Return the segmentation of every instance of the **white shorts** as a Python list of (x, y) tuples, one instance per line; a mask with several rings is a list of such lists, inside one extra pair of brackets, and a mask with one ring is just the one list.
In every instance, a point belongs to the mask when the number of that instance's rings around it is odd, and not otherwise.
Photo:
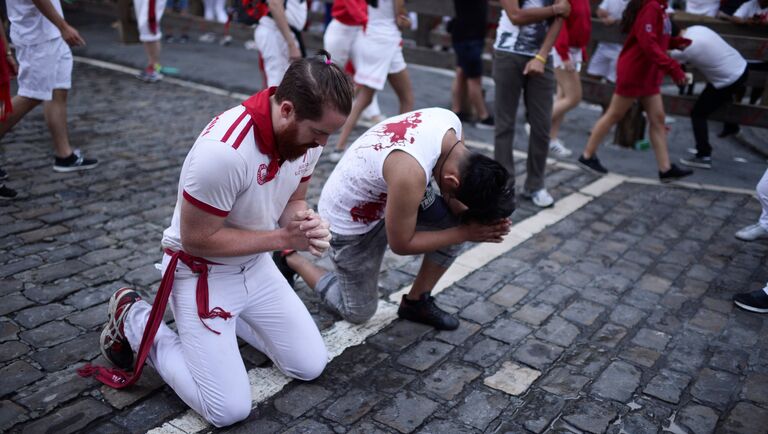
[(53, 89), (71, 89), (71, 76), (73, 65), (73, 58), (70, 48), (63, 39), (59, 37), (39, 44), (27, 45), (16, 45), (16, 55), (19, 66), (18, 81), (18, 95), (24, 97), (47, 101), (52, 100)]
[(357, 84), (366, 86), (376, 90), (383, 90), (388, 74), (394, 74), (405, 70), (407, 66), (402, 53), (402, 40), (398, 35), (398, 39), (368, 33), (364, 33), (361, 37), (357, 38), (353, 46), (352, 53), (353, 62), (356, 70), (354, 80)]
[[(288, 44), (271, 18), (263, 17), (254, 32), (254, 37), (260, 56), (262, 71), (265, 76), (266, 87), (278, 86), (290, 64), (289, 51)], [(293, 34), (291, 36), (298, 47), (298, 42)]]
[(134, 8), (139, 30), (139, 38), (141, 42), (152, 42), (162, 40), (162, 35), (160, 23), (162, 16), (166, 6), (166, 0), (155, 0), (155, 13), (157, 25), (156, 32), (152, 33), (149, 27), (149, 0), (133, 0)]
[(596, 50), (593, 54), (587, 70), (587, 74), (595, 76), (603, 77), (611, 82), (616, 82), (616, 65), (622, 46), (621, 44), (609, 43), (599, 43)]
[[(576, 71), (580, 71), (583, 62), (582, 49), (574, 47), (569, 47), (568, 52), (570, 59), (574, 64)], [(551, 52), (553, 59), (553, 65), (555, 68), (564, 69), (564, 62), (558, 52), (553, 48)]]
[(351, 56), (353, 46), (356, 40), (362, 33), (362, 26), (350, 26), (333, 19), (329, 24), (323, 36), (323, 41), (324, 49), (330, 53), (333, 62), (343, 69), (344, 69)]

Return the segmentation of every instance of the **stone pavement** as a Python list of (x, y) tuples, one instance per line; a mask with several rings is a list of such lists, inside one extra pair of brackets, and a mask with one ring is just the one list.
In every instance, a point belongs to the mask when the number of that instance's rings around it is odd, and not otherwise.
[[(764, 432), (768, 422), (768, 319), (732, 308), (732, 294), (760, 287), (768, 280), (768, 244), (735, 241), (733, 232), (756, 219), (760, 209), (750, 195), (625, 181), (550, 226), (539, 228), (525, 241), (443, 290), (437, 301), (463, 318), (458, 332), (440, 332), (399, 320), (334, 359), (319, 379), (308, 383), (292, 382), (256, 407), (248, 420), (228, 429), (232, 432), (627, 432)], [(3, 140), (1, 162), (10, 175), (9, 185), (24, 193), (24, 198), (0, 206), (0, 432), (145, 432), (187, 413), (187, 407), (149, 370), (139, 387), (117, 392), (75, 375), (74, 370), (88, 361), (102, 362), (96, 342), (106, 315), (106, 300), (117, 287), (130, 284), (151, 298), (160, 276), (152, 265), (160, 260), (159, 240), (172, 212), (179, 167), (192, 141), (209, 119), (237, 102), (232, 99), (166, 83), (148, 86), (119, 73), (77, 64), (70, 108), (72, 141), (103, 162), (99, 169), (69, 176), (51, 172), (49, 139), (39, 109)], [(388, 255), (381, 278), (382, 299), (411, 282), (418, 265), (417, 258)], [(557, 198), (571, 197), (597, 179), (560, 163), (549, 166), (548, 184)], [(322, 331), (328, 331), (340, 323), (305, 287), (298, 290)], [(271, 364), (262, 355), (244, 346), (243, 355), (256, 380)], [(513, 219), (516, 224), (544, 219), (549, 214), (521, 201)], [(313, 203), (332, 166), (323, 157), (309, 192)], [(182, 432), (184, 424), (170, 422), (163, 432)]]

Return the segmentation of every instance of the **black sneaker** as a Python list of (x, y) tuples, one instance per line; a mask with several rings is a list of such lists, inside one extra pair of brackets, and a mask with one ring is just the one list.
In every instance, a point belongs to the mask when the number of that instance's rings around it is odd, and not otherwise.
[(3, 184), (4, 185), (0, 185), (0, 200), (10, 200), (15, 199), (18, 193), (14, 190), (12, 189), (7, 187)]
[(711, 156), (697, 156), (699, 155), (687, 158), (680, 158), (679, 162), (686, 166), (707, 169), (711, 169), (712, 165)]
[(734, 296), (733, 301), (739, 307), (746, 310), (758, 313), (768, 313), (768, 296), (763, 289), (762, 289), (751, 292), (738, 294)]
[(476, 128), (489, 130), (495, 128), (495, 121), (493, 116), (489, 115), (489, 116), (475, 124)]
[(472, 120), (472, 115), (465, 112), (461, 111), (457, 113), (455, 113), (461, 122), (471, 122)]
[(8, 176), (6, 172), (2, 169), (0, 169), (0, 180), (4, 180), (8, 178)]
[(659, 178), (661, 182), (665, 183), (680, 179), (691, 175), (694, 172), (691, 170), (678, 168), (675, 164), (672, 164), (669, 170), (665, 172), (659, 172)]
[(454, 330), (459, 327), (459, 322), (453, 315), (446, 312), (439, 308), (435, 303), (435, 299), (428, 293), (422, 295), (420, 299), (416, 301), (412, 301), (403, 296), (397, 313), (399, 318), (432, 326), (439, 330)]
[(287, 263), (286, 257), (291, 254), (296, 252), (294, 251), (275, 251), (272, 256), (273, 260), (277, 267), (288, 283), (293, 289), (295, 284), (295, 279), (297, 274)]
[(599, 160), (595, 155), (590, 158), (586, 158), (581, 154), (578, 159), (578, 164), (584, 169), (595, 174), (599, 175), (603, 175), (608, 173), (607, 169), (603, 167)]
[(69, 157), (61, 158), (56, 157), (53, 167), (53, 171), (66, 173), (69, 172), (80, 171), (92, 169), (98, 165), (98, 160), (83, 157), (79, 150), (75, 150)]

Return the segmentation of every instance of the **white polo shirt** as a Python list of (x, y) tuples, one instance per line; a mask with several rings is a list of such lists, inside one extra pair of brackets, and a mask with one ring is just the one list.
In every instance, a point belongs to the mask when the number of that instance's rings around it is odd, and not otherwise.
[(712, 17), (716, 16), (720, 6), (720, 0), (687, 0), (685, 12), (700, 15)]
[(383, 218), (387, 195), (387, 185), (383, 175), (384, 162), (391, 152), (399, 150), (412, 155), (420, 164), (424, 172), (424, 184), (426, 188), (441, 152), (442, 141), (446, 133), (452, 128), (456, 133), (457, 137), (461, 137), (462, 129), (461, 121), (452, 111), (441, 108), (427, 108), (406, 113), (385, 120), (369, 129), (351, 145), (328, 179), (322, 191), (318, 207), (320, 215), (329, 221), (333, 232), (344, 235), (358, 235), (368, 232)]
[[(59, 29), (41, 13), (31, 0), (6, 0), (7, 12), (8, 18), (11, 24), (10, 29), (10, 38), (13, 43), (19, 45), (32, 45), (37, 44), (61, 37)], [(57, 12), (63, 17), (63, 14), (60, 0), (49, 0)]]
[(690, 46), (682, 50), (670, 50), (670, 56), (682, 63), (689, 63), (702, 73), (715, 88), (722, 89), (732, 84), (741, 77), (747, 67), (747, 63), (740, 53), (723, 40), (716, 32), (705, 26), (692, 26), (684, 29), (683, 37), (692, 41)]
[(762, 16), (765, 23), (768, 12), (768, 8), (761, 8), (757, 0), (751, 0), (744, 3), (735, 11), (733, 16), (744, 19), (750, 19), (756, 16)]
[[(247, 230), (275, 230), (278, 226), (278, 221), (289, 199), (301, 183), (309, 180), (322, 151), (320, 147), (309, 149), (305, 156), (292, 162), (285, 161), (280, 164), (275, 147), (269, 107), (269, 96), (274, 93), (275, 88), (270, 88), (253, 96), (242, 105), (233, 108), (214, 118), (202, 132), (188, 154), (182, 166), (175, 208), (171, 224), (163, 233), (162, 246), (174, 250), (182, 250), (180, 230), (180, 214), (182, 201), (186, 201), (199, 208), (216, 216), (225, 217), (225, 226)], [(222, 264), (237, 265), (247, 262), (258, 254), (244, 256), (224, 257), (205, 257), (211, 261)], [(245, 107), (255, 107), (255, 113)]]

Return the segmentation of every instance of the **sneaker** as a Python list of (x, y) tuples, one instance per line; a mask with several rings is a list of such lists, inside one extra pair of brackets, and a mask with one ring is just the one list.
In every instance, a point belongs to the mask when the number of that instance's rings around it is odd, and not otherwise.
[(768, 239), (768, 230), (762, 227), (759, 223), (755, 223), (755, 224), (747, 226), (735, 233), (735, 237), (740, 240), (745, 241), (754, 241), (762, 239)]
[(5, 186), (3, 183), (1, 186), (0, 184), (0, 200), (11, 200), (17, 197), (18, 193), (14, 190)]
[(229, 35), (225, 35), (224, 38), (223, 36), (219, 42), (219, 44), (222, 46), (229, 46), (232, 42), (233, 38)]
[(54, 162), (53, 169), (54, 171), (63, 173), (86, 170), (92, 169), (98, 165), (98, 160), (83, 157), (80, 151), (76, 149), (69, 157), (62, 159), (57, 157)]
[(291, 287), (291, 288), (295, 288), (295, 279), (297, 274), (287, 263), (286, 257), (291, 254), (295, 253), (295, 250), (286, 250), (284, 251), (277, 251), (273, 252), (272, 258), (278, 269)]
[(549, 146), (549, 150), (554, 156), (562, 158), (566, 158), (572, 156), (572, 151), (564, 145), (562, 141), (558, 138), (550, 139)]
[(148, 67), (141, 71), (136, 77), (138, 79), (148, 83), (154, 83), (159, 81), (163, 79), (163, 75), (154, 67)]
[(207, 43), (211, 43), (215, 42), (216, 37), (214, 33), (210, 32), (208, 32), (203, 34), (197, 39), (201, 42)]
[(100, 336), (100, 346), (102, 355), (111, 363), (119, 368), (127, 370), (133, 368), (133, 352), (127, 339), (124, 333), (124, 323), (127, 312), (133, 304), (141, 299), (140, 295), (132, 289), (128, 288), (121, 288), (113, 294), (109, 301), (108, 310), (108, 320)]
[(711, 156), (694, 156), (687, 158), (680, 158), (679, 162), (686, 166), (699, 168), (706, 169), (711, 169), (712, 167)]
[(330, 162), (334, 163), (338, 163), (341, 159), (344, 153), (344, 151), (335, 150), (330, 153), (328, 158)]
[(490, 130), (495, 128), (495, 120), (493, 116), (489, 115), (489, 116), (475, 124), (475, 127), (479, 129)]
[(455, 113), (461, 122), (470, 122), (472, 121), (472, 117), (471, 114), (461, 111), (457, 113)]
[(675, 164), (672, 164), (669, 170), (665, 172), (659, 172), (659, 177), (661, 182), (665, 183), (680, 179), (691, 175), (694, 172), (691, 170), (678, 168)]
[(0, 169), (0, 180), (4, 180), (8, 178), (7, 172), (6, 172), (2, 169)]
[(743, 293), (735, 295), (733, 299), (734, 303), (739, 307), (746, 310), (758, 313), (768, 313), (768, 295), (763, 288), (749, 293)]
[(529, 199), (538, 207), (543, 208), (547, 208), (553, 206), (554, 200), (545, 188), (540, 189), (532, 192), (524, 190), (522, 194), (525, 198)]
[(165, 43), (172, 43), (176, 40), (173, 34), (165, 34), (163, 38)]
[(580, 167), (592, 173), (599, 175), (604, 175), (608, 173), (607, 168), (603, 167), (596, 155), (589, 158), (585, 158), (582, 154), (577, 160)]
[(439, 330), (455, 330), (459, 325), (459, 321), (451, 314), (441, 309), (436, 305), (435, 299), (428, 293), (422, 295), (420, 299), (416, 301), (408, 300), (404, 294), (397, 312), (399, 318), (432, 326)]

